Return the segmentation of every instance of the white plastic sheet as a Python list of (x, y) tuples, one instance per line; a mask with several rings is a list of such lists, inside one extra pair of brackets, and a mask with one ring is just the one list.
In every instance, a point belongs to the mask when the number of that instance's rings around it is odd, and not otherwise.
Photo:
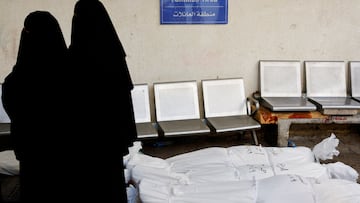
[(183, 185), (164, 185), (150, 181), (144, 179), (140, 184), (139, 188), (140, 194), (140, 198), (142, 202), (151, 203), (197, 203), (219, 203), (223, 202), (230, 203), (254, 203), (256, 200), (256, 186), (254, 181), (237, 181), (223, 182), (224, 184), (215, 183), (215, 182), (199, 184)]
[(339, 143), (339, 139), (334, 135), (336, 134), (331, 133), (330, 137), (326, 138), (319, 143), (314, 146), (313, 150), (312, 150), (317, 161), (324, 160), (333, 159), (333, 156), (338, 156), (340, 152), (336, 149)]
[(296, 164), (311, 163), (315, 161), (315, 158), (313, 153), (310, 148), (306, 147), (299, 146), (297, 147), (267, 147), (265, 148), (268, 154), (270, 162), (273, 164), (283, 163)]
[(172, 170), (177, 171), (185, 171), (198, 167), (211, 164), (227, 164), (230, 162), (229, 161), (226, 148), (215, 147), (212, 147), (208, 148), (202, 149), (195, 151), (186, 153), (171, 157), (165, 160), (172, 166)]
[(256, 203), (315, 203), (315, 195), (312, 188), (311, 182), (307, 179), (303, 177), (296, 175), (292, 175), (288, 174), (286, 175), (279, 175), (264, 179), (258, 181), (257, 199)]
[(266, 149), (260, 146), (233, 146), (235, 147), (231, 147), (227, 148), (228, 154), (230, 158), (232, 163), (235, 167), (239, 166), (250, 165), (270, 165), (270, 164), (266, 150)]
[(321, 182), (317, 184), (313, 184), (314, 193), (316, 194), (316, 202), (319, 203), (359, 203), (360, 201), (360, 184), (355, 183), (351, 181), (340, 179), (328, 179), (328, 180)]
[(334, 162), (336, 163), (322, 164), (326, 167), (330, 177), (334, 179), (343, 179), (348, 180), (353, 182), (357, 182), (359, 175), (357, 171), (350, 166), (347, 165), (341, 162)]
[(351, 181), (339, 179), (329, 179), (320, 181), (313, 178), (308, 178), (296, 175), (288, 174), (284, 175), (279, 175), (255, 181), (237, 181), (215, 182), (192, 184), (164, 184), (146, 179), (142, 180), (139, 187), (141, 203), (218, 203), (222, 202), (231, 203), (311, 203), (360, 203), (360, 185)]
[(138, 165), (134, 167), (133, 167), (131, 171), (132, 180), (137, 184), (138, 184), (144, 179), (153, 180), (156, 182), (163, 184), (188, 184), (189, 180), (186, 174), (174, 172), (170, 170), (168, 169), (170, 168), (155, 168), (150, 166), (142, 165)]

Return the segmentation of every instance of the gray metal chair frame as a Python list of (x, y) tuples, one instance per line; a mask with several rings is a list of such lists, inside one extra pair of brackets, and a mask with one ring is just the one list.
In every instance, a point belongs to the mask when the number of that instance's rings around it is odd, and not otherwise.
[(351, 81), (350, 79), (351, 85), (351, 94), (352, 98), (358, 101), (360, 101), (360, 61), (350, 61), (349, 64), (350, 75)]

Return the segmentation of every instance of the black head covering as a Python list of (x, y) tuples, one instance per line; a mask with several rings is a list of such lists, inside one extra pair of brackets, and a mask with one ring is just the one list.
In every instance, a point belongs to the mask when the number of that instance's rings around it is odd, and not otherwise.
[[(72, 57), (76, 59), (72, 61), (80, 61), (81, 64), (78, 64), (76, 72), (80, 71), (81, 74), (93, 74), (95, 72), (108, 74), (104, 77), (109, 77), (109, 74), (114, 74), (118, 83), (120, 84), (122, 88), (127, 88), (131, 90), (133, 86), (126, 62), (125, 60), (126, 54), (110, 18), (110, 17), (102, 3), (97, 0), (79, 0), (75, 6), (72, 24), (71, 43), (69, 49)], [(90, 67), (80, 66), (85, 63), (92, 64)]]
[(48, 89), (55, 88), (53, 85), (60, 86), (61, 82), (57, 79), (62, 79), (62, 73), (66, 62), (67, 48), (61, 29), (55, 17), (50, 13), (46, 11), (34, 11), (25, 18), (24, 27), (21, 33), (17, 59), (16, 63), (11, 72), (5, 79), (3, 86), (3, 98), (4, 106), (11, 119), (14, 119), (14, 112), (19, 111), (17, 114), (23, 115), (22, 107), (26, 109), (32, 105), (35, 105), (30, 102), (36, 102), (40, 100), (28, 100), (31, 98), (39, 98), (36, 96), (44, 97), (45, 85)]
[[(125, 58), (125, 52), (109, 16), (103, 4), (97, 0), (81, 0), (76, 3), (72, 23), (72, 29), (71, 42), (69, 50), (72, 66), (72, 74), (73, 78), (71, 88), (73, 92), (74, 104), (75, 119), (83, 121), (87, 119), (91, 122), (97, 121), (97, 128), (91, 128), (92, 132), (98, 131), (102, 133), (106, 131), (109, 132), (106, 142), (111, 143), (116, 150), (119, 150), (119, 142), (111, 142), (112, 139), (122, 139), (122, 149), (125, 154), (129, 146), (131, 146), (136, 136), (136, 130), (133, 112), (133, 107), (131, 97), (131, 91), (133, 86)], [(84, 107), (84, 103), (91, 107), (91, 109)], [(75, 120), (74, 122), (79, 123)]]
[[(66, 44), (59, 25), (56, 19), (49, 12), (45, 11), (36, 11), (29, 14), (26, 18), (24, 22), (24, 27), (22, 31), (20, 43), (18, 53), (17, 61), (16, 65), (28, 65), (30, 64), (40, 68), (41, 67), (48, 70), (55, 71), (53, 69), (45, 66), (59, 62), (55, 60), (57, 60), (65, 55), (67, 49)], [(25, 68), (19, 71), (28, 71), (33, 72), (38, 69), (33, 70), (32, 68)]]
[[(93, 119), (88, 122), (93, 122), (95, 117), (98, 123), (98, 128), (99, 132), (109, 131), (109, 139), (105, 140), (113, 145), (110, 139), (119, 138), (123, 139), (122, 149), (126, 154), (128, 146), (131, 146), (136, 136), (136, 130), (133, 112), (133, 107), (131, 97), (131, 91), (133, 86), (125, 58), (125, 52), (110, 18), (103, 4), (97, 0), (80, 0), (75, 5), (72, 23), (71, 43), (69, 49), (72, 66), (72, 74), (71, 90), (73, 91), (74, 105), (75, 119), (80, 120)], [(91, 112), (88, 108), (84, 108), (84, 103), (92, 107)], [(121, 137), (112, 136), (112, 134), (118, 134), (122, 133)], [(92, 132), (96, 132), (96, 128), (92, 128)]]

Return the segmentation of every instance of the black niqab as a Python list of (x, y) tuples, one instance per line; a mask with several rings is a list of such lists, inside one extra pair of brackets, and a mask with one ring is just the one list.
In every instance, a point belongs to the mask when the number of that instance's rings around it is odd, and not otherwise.
[(128, 149), (135, 140), (137, 136), (131, 96), (133, 85), (127, 65), (125, 52), (108, 13), (102, 3), (96, 0), (81, 0), (76, 3), (72, 23), (71, 43), (69, 49), (72, 70), (69, 89), (72, 93), (70, 106), (72, 131), (74, 135), (75, 153), (76, 161), (74, 167), (78, 172), (76, 178), (82, 189), (82, 193), (77, 192), (77, 196), (87, 197), (80, 201), (110, 202), (127, 202), (125, 181), (123, 172), (123, 156), (128, 153)]
[[(105, 8), (101, 2), (96, 0), (81, 0), (76, 3), (73, 16), (71, 42), (69, 50), (72, 66), (72, 78), (70, 87), (73, 92), (73, 110), (76, 126), (74, 126), (82, 132), (89, 130), (81, 127), (80, 122), (96, 123), (87, 134), (92, 134), (93, 136), (86, 135), (81, 141), (85, 140), (89, 142), (89, 147), (93, 147), (92, 144), (103, 147), (111, 154), (117, 156), (120, 154), (124, 155), (128, 153), (128, 147), (131, 146), (137, 135), (133, 112), (133, 107), (131, 97), (131, 91), (133, 86), (125, 58), (125, 52), (109, 16)], [(100, 139), (97, 134), (101, 134)]]
[[(72, 26), (71, 43), (69, 49), (74, 60), (79, 62), (76, 72), (80, 71), (83, 74), (97, 74), (93, 72), (108, 74), (104, 76), (109, 78), (109, 75), (115, 74), (114, 76), (121, 88), (126, 88), (130, 91), (133, 87), (133, 86), (125, 60), (126, 54), (111, 20), (109, 15), (101, 2), (96, 0), (79, 0), (75, 6)], [(84, 64), (89, 64), (92, 66), (84, 66)], [(99, 78), (104, 80), (107, 78)]]
[(17, 61), (10, 74), (6, 77), (2, 86), (2, 99), (5, 109), (11, 120), (11, 137), (13, 141), (14, 149), (17, 158), (20, 162), (20, 186), (21, 202), (51, 202), (52, 198), (64, 192), (64, 184), (58, 176), (64, 168), (64, 160), (62, 154), (63, 147), (66, 142), (63, 133), (62, 123), (64, 118), (61, 113), (63, 95), (62, 84), (65, 74), (64, 72), (67, 66), (67, 47), (59, 25), (54, 16), (46, 11), (36, 11), (29, 14), (24, 21), (24, 27), (21, 33)]

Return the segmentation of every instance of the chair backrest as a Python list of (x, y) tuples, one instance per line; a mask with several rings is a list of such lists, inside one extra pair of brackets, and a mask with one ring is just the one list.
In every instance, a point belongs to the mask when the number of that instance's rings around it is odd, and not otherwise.
[(148, 84), (135, 84), (133, 89), (131, 92), (132, 99), (133, 103), (134, 112), (135, 120), (136, 123), (140, 123), (151, 122), (150, 102), (149, 101), (149, 89)]
[(1, 97), (2, 93), (2, 84), (0, 84), (0, 123), (9, 123), (11, 122), (9, 117), (4, 108), (3, 105)]
[(220, 79), (206, 80), (202, 80), (202, 87), (204, 103), (204, 107), (205, 117), (209, 118), (212, 117), (230, 116), (241, 115), (247, 115), (247, 105), (245, 93), (244, 88), (244, 82), (242, 78), (234, 78), (232, 79)]
[(360, 61), (351, 61), (349, 64), (350, 69), (351, 83), (351, 96), (356, 97), (360, 97)]
[(302, 93), (301, 67), (300, 61), (274, 61), (259, 61), (260, 75), (260, 91), (261, 97), (301, 97)]
[(156, 121), (170, 121), (179, 120), (196, 119), (200, 119), (199, 105), (198, 94), (197, 81), (180, 81), (178, 82), (154, 83), (154, 93), (155, 101)]
[(344, 61), (306, 61), (305, 64), (306, 79), (307, 97), (347, 97), (346, 66)]

